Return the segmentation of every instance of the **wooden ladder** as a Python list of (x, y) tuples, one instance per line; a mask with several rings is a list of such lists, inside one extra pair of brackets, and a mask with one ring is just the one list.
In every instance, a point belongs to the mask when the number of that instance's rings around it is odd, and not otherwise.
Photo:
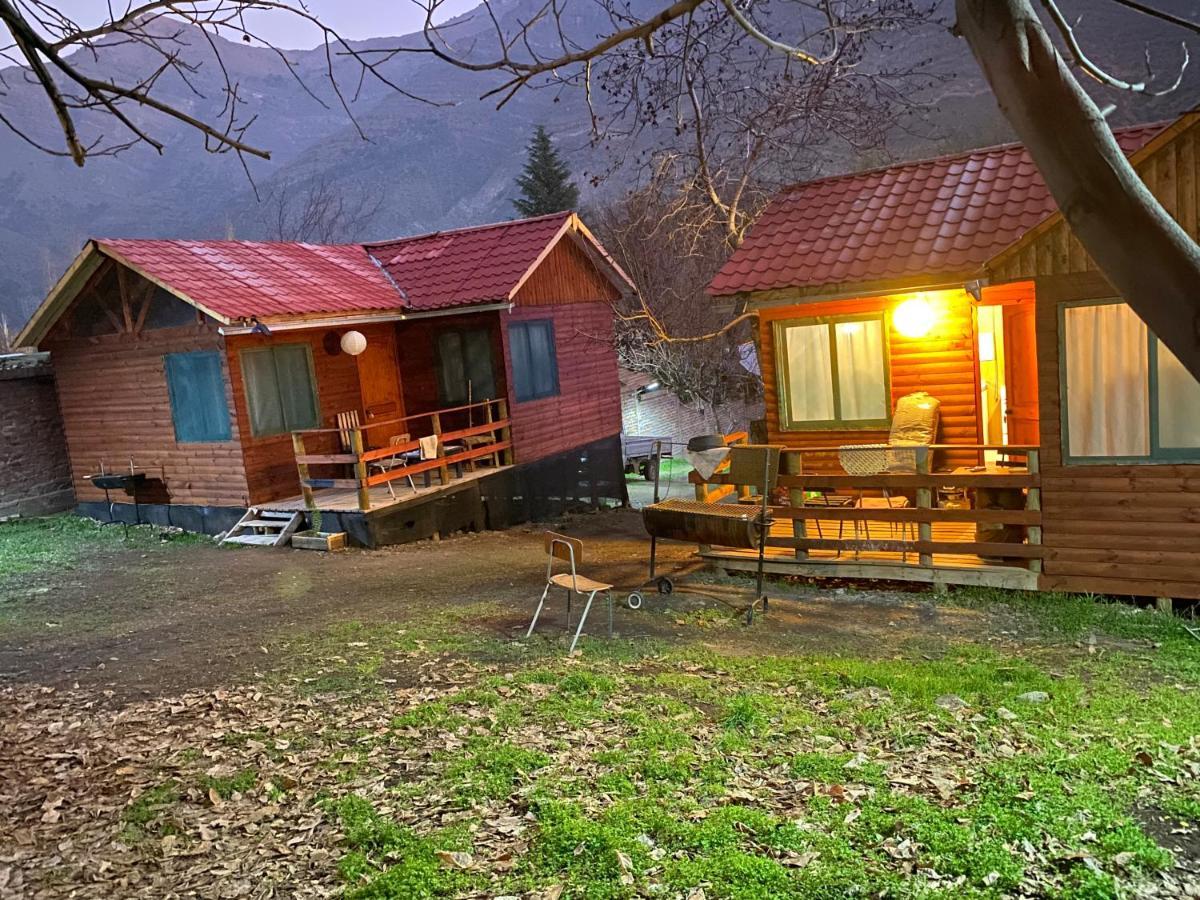
[(223, 537), (219, 544), (231, 543), (277, 547), (287, 544), (293, 533), (299, 529), (304, 519), (303, 513), (290, 511), (264, 510), (252, 506), (235, 525)]

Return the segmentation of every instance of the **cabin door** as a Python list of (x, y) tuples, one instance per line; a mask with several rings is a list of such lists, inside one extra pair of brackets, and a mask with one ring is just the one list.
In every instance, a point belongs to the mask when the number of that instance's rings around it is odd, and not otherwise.
[(1034, 302), (1026, 301), (1003, 306), (1003, 344), (1006, 406), (1004, 410), (1008, 443), (1018, 445), (1037, 445), (1039, 441), (1039, 411)]
[[(405, 414), (403, 403), (396, 352), (395, 331), (391, 326), (372, 331), (368, 338), (366, 349), (356, 357), (357, 362), (361, 396), (366, 426), (403, 418)], [(365, 442), (372, 447), (387, 446), (390, 437), (406, 431), (404, 422), (397, 422), (389, 426), (371, 429), (365, 433)]]

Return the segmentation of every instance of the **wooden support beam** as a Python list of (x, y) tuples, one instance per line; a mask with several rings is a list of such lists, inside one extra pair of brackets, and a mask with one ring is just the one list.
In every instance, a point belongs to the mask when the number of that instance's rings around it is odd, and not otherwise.
[(368, 482), (367, 466), (362, 457), (364, 450), (363, 436), (361, 428), (355, 428), (350, 431), (351, 449), (356, 460), (354, 466), (359, 508), (363, 512), (369, 511), (371, 503)]
[(306, 455), (303, 435), (297, 432), (292, 432), (293, 449), (297, 460), (298, 474), (303, 498), (306, 508), (315, 509), (314, 495), (309, 484), (309, 472), (307, 463), (303, 461)]
[[(916, 467), (919, 475), (928, 475), (930, 471), (930, 450), (925, 447), (918, 447), (916, 453)], [(933, 489), (929, 486), (922, 486), (917, 488), (916, 495), (916, 506), (920, 509), (928, 510), (932, 508)], [(927, 545), (932, 541), (932, 522), (923, 521), (918, 523), (918, 536), (920, 542)], [(932, 567), (933, 563), (932, 552), (919, 552), (919, 564), (924, 567)]]
[(511, 429), (509, 423), (509, 411), (507, 399), (502, 398), (497, 400), (498, 418), (506, 423), (500, 432), (499, 437), (501, 443), (505, 444), (507, 449), (504, 450), (501, 458), (504, 465), (512, 465), (514, 462), (514, 456), (511, 446)]
[(144, 288), (144, 298), (134, 324), (133, 332), (136, 336), (141, 333), (156, 292), (156, 286), (152, 282), (146, 281)]

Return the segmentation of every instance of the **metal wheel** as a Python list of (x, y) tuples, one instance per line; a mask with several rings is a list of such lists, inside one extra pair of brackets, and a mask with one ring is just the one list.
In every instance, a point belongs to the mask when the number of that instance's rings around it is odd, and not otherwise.
[(670, 577), (662, 576), (657, 581), (657, 589), (660, 594), (665, 595), (669, 595), (673, 593), (674, 589), (674, 582)]
[(634, 591), (629, 594), (626, 600), (627, 607), (632, 610), (636, 610), (641, 608), (643, 604), (643, 597), (640, 592)]

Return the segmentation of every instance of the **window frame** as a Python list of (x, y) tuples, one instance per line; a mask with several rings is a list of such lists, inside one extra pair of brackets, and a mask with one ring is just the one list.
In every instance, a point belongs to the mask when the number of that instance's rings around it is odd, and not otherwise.
[[(855, 430), (884, 430), (890, 428), (892, 421), (890, 318), (885, 311), (867, 313), (782, 319), (773, 321), (773, 344), (776, 366), (777, 415), (780, 431)], [(882, 346), (882, 362), (884, 398), (887, 416), (877, 419), (841, 419), (841, 392), (839, 363), (836, 340), (836, 326), (841, 323), (875, 321), (880, 323)], [(791, 417), (791, 408), (789, 390), (790, 378), (789, 361), (786, 346), (786, 332), (789, 327), (827, 325), (831, 366), (831, 381), (835, 414), (834, 419), (793, 421)]]
[[(443, 328), (438, 331), (434, 342), (435, 354), (435, 374), (439, 403), (448, 406), (467, 404), (466, 383), (468, 374), (466, 365), (467, 359), (463, 353), (465, 345), (465, 336), (470, 333), (478, 332), (483, 334), (486, 339), (489, 357), (488, 363), (492, 380), (491, 391), (492, 396), (488, 398), (494, 400), (499, 394), (499, 388), (495, 365), (495, 346), (493, 329), (486, 325), (467, 326), (466, 325)], [(458, 400), (451, 399), (445, 390), (444, 377), (444, 368), (442, 356), (442, 340), (449, 335), (456, 335), (458, 339), (459, 352), (463, 366), (464, 390), (462, 399)], [(471, 403), (481, 402), (479, 396), (472, 396)]]
[[(244, 398), (251, 437), (256, 438), (271, 438), (320, 427), (322, 419), (317, 376), (311, 343), (298, 341), (255, 347), (247, 347), (239, 350), (239, 362), (245, 398)], [(308, 367), (315, 420), (312, 425), (294, 429), (288, 427), (288, 423), (284, 421), (284, 428), (280, 431), (259, 431), (254, 421), (253, 406), (250, 401), (251, 388), (248, 367), (243, 363), (247, 354), (270, 352), (275, 376), (275, 387), (280, 406), (281, 417), (285, 417), (286, 408), (282, 401), (282, 396), (278, 394), (280, 385), (279, 369), (275, 351), (285, 347), (300, 347), (304, 350)]]
[(1184, 463), (1200, 463), (1200, 448), (1164, 448), (1159, 444), (1159, 411), (1158, 338), (1149, 325), (1145, 325), (1147, 340), (1147, 389), (1149, 453), (1143, 456), (1075, 456), (1070, 451), (1070, 410), (1067, 385), (1068, 346), (1066, 342), (1067, 309), (1128, 303), (1121, 297), (1096, 298), (1059, 302), (1057, 313), (1058, 334), (1057, 338), (1059, 383), (1058, 390), (1060, 405), (1060, 441), (1063, 464), (1080, 466), (1095, 465), (1154, 465)]
[[(520, 403), (532, 402), (561, 395), (561, 384), (557, 359), (557, 334), (554, 319), (550, 317), (509, 322), (508, 333), (508, 344), (513, 376), (512, 391), (515, 402)], [(520, 392), (520, 377), (517, 371), (517, 360), (514, 350), (513, 329), (528, 329), (534, 326), (548, 327), (550, 339), (548, 343), (550, 357), (549, 361), (553, 378), (553, 385), (551, 390), (545, 393), (522, 396)]]
[[(232, 417), (230, 413), (225, 368), (222, 358), (223, 354), (217, 350), (198, 350), (166, 353), (163, 357), (163, 371), (168, 393), (175, 443), (181, 445), (223, 443), (233, 440)], [(220, 407), (223, 412), (223, 430), (220, 436), (186, 439), (180, 438), (180, 425), (176, 409), (178, 404), (175, 384), (172, 377), (171, 359), (186, 356), (202, 356), (211, 358), (216, 361), (220, 393)]]

